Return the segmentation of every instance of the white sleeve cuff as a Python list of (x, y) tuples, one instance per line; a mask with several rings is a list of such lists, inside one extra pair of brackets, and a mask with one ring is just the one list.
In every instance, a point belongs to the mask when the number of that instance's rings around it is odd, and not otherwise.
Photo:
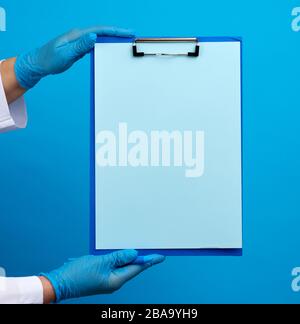
[(0, 76), (0, 132), (8, 131), (19, 128), (25, 128), (27, 124), (27, 115), (25, 102), (23, 97), (18, 98), (16, 101), (8, 105), (6, 97), (3, 86), (1, 75)]
[(0, 304), (43, 304), (43, 287), (41, 282), (38, 277), (26, 277), (22, 278), (0, 278)]

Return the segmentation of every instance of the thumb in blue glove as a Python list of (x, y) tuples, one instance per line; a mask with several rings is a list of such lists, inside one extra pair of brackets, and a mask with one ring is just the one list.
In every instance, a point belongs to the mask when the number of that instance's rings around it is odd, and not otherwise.
[(67, 70), (77, 61), (89, 52), (94, 46), (98, 35), (99, 36), (109, 36), (128, 37), (132, 36), (132, 31), (114, 27), (107, 27), (99, 26), (86, 29), (79, 29), (73, 30), (66, 34), (62, 35), (51, 41), (42, 47), (18, 56), (15, 65), (15, 71), (16, 77), (21, 87), (25, 89), (30, 89), (44, 77), (51, 74), (58, 74)]
[(166, 258), (161, 255), (149, 255), (143, 258), (143, 263), (138, 262), (134, 263), (137, 258), (138, 253), (134, 250), (124, 250), (101, 256), (86, 256), (72, 260), (65, 264), (60, 268), (49, 273), (42, 273), (41, 275), (50, 281), (54, 289), (56, 296), (56, 302), (66, 299), (75, 298), (93, 295), (111, 293), (122, 287), (125, 283), (153, 265), (160, 263)]

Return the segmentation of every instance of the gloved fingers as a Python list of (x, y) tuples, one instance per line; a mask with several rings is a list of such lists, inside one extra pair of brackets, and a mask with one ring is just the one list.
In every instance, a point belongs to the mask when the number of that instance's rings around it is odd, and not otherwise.
[(112, 282), (117, 282), (119, 287), (120, 286), (121, 286), (128, 281), (132, 279), (142, 272), (154, 265), (158, 264), (164, 261), (165, 257), (161, 255), (149, 255), (144, 258), (144, 259), (146, 263), (142, 265), (129, 265), (119, 268), (115, 269), (112, 274)]
[(105, 27), (92, 27), (88, 29), (81, 31), (75, 30), (70, 33), (68, 37), (74, 58), (80, 58), (86, 54), (94, 47), (97, 37), (97, 35), (102, 36), (106, 35), (107, 36), (115, 36), (128, 37), (132, 34), (131, 30), (114, 27)]
[(142, 272), (150, 267), (150, 265), (146, 264), (142, 265), (128, 265), (121, 268), (118, 268), (113, 271), (110, 277), (111, 286), (116, 288), (117, 289), (118, 289), (123, 286), (126, 282), (132, 279), (138, 275)]
[(120, 250), (122, 251), (117, 251), (110, 254), (109, 256), (111, 260), (111, 267), (114, 268), (122, 267), (129, 264), (134, 261), (137, 257), (138, 253), (136, 250)]
[(165, 257), (164, 256), (155, 254), (156, 255), (149, 255), (145, 257), (144, 258), (145, 263), (143, 264), (138, 265), (132, 264), (115, 269), (112, 273), (111, 277), (111, 281), (116, 284), (117, 287), (121, 287), (123, 284), (132, 279), (142, 272), (154, 265), (158, 264), (164, 261)]
[(127, 29), (110, 26), (95, 26), (90, 28), (82, 29), (74, 29), (58, 37), (55, 41), (57, 41), (58, 46), (63, 46), (69, 43), (76, 41), (83, 36), (89, 34), (95, 34), (99, 36), (109, 36), (128, 37), (132, 37), (134, 33), (131, 29)]
[(72, 262), (78, 259), (79, 258), (68, 258), (68, 262)]
[(108, 36), (127, 37), (132, 37), (134, 34), (133, 30), (129, 29), (121, 28), (113, 26), (96, 26), (88, 28), (84, 30), (83, 29), (83, 33), (94, 33), (98, 35), (99, 36)]
[(150, 266), (152, 266), (160, 263), (164, 261), (165, 260), (165, 256), (157, 254), (152, 254), (154, 255), (150, 255), (144, 256), (144, 263)]
[(93, 33), (89, 33), (82, 36), (76, 41), (70, 44), (70, 48), (72, 55), (74, 59), (78, 58), (79, 59), (80, 58), (89, 52), (94, 47), (97, 37), (97, 35)]

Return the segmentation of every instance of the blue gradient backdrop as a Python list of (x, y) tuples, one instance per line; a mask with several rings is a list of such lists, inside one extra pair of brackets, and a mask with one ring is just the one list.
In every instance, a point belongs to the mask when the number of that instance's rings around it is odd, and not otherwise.
[[(291, 27), (293, 7), (300, 6), (300, 1), (279, 1), (189, 0), (185, 1), (157, 0), (106, 1), (98, 0), (75, 1), (67, 0), (37, 1), (2, 0), (0, 5), (7, 10), (7, 32), (0, 34), (0, 58), (10, 57), (37, 46), (73, 27), (83, 27), (96, 24), (107, 24), (133, 27), (142, 36), (165, 35), (242, 36), (244, 41), (244, 78), (243, 82), (244, 98), (244, 257), (169, 257), (165, 263), (148, 271), (128, 284), (115, 294), (82, 299), (73, 302), (112, 303), (187, 303), (300, 302), (300, 295), (291, 291), (291, 269), (300, 265), (300, 213), (299, 208), (300, 152), (299, 125), (300, 117), (299, 86), (300, 64), (299, 60), (300, 34), (292, 31)], [(1, 153), (0, 158), (0, 265), (5, 267), (9, 276), (31, 275), (57, 267), (69, 257), (84, 255), (89, 252), (89, 58), (85, 58), (66, 74), (44, 80), (26, 96), (29, 114), (29, 124), (26, 130), (3, 134), (0, 138)]]

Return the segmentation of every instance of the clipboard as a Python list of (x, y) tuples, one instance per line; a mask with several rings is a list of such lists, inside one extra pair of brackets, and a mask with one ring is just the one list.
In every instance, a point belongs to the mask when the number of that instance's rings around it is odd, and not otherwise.
[[(92, 254), (103, 254), (117, 250), (127, 248), (133, 248), (138, 250), (140, 255), (152, 253), (157, 253), (174, 256), (219, 256), (242, 256), (242, 250), (243, 197), (242, 188), (242, 39), (238, 37), (206, 37), (172, 38), (168, 37), (162, 38), (128, 38), (106, 37), (98, 37), (95, 48), (91, 54), (91, 119), (90, 148), (90, 182), (91, 186), (90, 195), (90, 250)], [(153, 95), (153, 89), (148, 89), (149, 91), (141, 98), (139, 94), (139, 89), (132, 88), (130, 96), (123, 92), (122, 84), (118, 84), (118, 73), (122, 73), (125, 87), (130, 83), (134, 83), (136, 87), (154, 84), (140, 81), (142, 77), (141, 74), (135, 74), (128, 69), (119, 68), (123, 71), (117, 71), (111, 61), (116, 60), (118, 63), (119, 45), (123, 44), (127, 49), (122, 53), (127, 59), (142, 65), (145, 72), (145, 66), (153, 64), (153, 70), (147, 69), (148, 73), (145, 77), (152, 78), (156, 72), (156, 77), (161, 73), (171, 72), (176, 75), (180, 61), (175, 64), (172, 63), (177, 59), (186, 61), (190, 60), (188, 64), (192, 65), (192, 61), (201, 60), (209, 50), (208, 44), (234, 44), (238, 50), (238, 57), (236, 56), (237, 63), (235, 65), (236, 69), (233, 77), (238, 94), (234, 97), (235, 107), (236, 121), (234, 126), (235, 134), (229, 134), (233, 140), (235, 146), (234, 150), (240, 152), (235, 157), (226, 161), (228, 169), (230, 167), (230, 163), (234, 164), (237, 170), (233, 171), (235, 185), (234, 194), (228, 196), (237, 206), (233, 209), (236, 216), (233, 227), (235, 228), (235, 240), (227, 246), (220, 245), (213, 243), (208, 246), (204, 245), (199, 247), (191, 246), (180, 247), (180, 246), (170, 247), (166, 244), (161, 248), (157, 246), (153, 247), (150, 241), (145, 246), (141, 243), (142, 247), (137, 243), (142, 241), (141, 237), (127, 245), (122, 246), (122, 230), (126, 231), (126, 223), (120, 217), (125, 218), (130, 216), (133, 211), (134, 202), (127, 198), (134, 196), (126, 195), (126, 204), (122, 199), (124, 191), (113, 197), (111, 186), (116, 184), (116, 172), (118, 175), (122, 184), (122, 176), (125, 183), (130, 184), (130, 177), (134, 178), (141, 175), (141, 172), (146, 169), (121, 165), (115, 165), (111, 168), (100, 168), (97, 159), (97, 136), (100, 131), (112, 133), (112, 128), (114, 129), (117, 139), (117, 124), (124, 126), (124, 115), (120, 117), (112, 115), (107, 112), (109, 108), (116, 108), (116, 103), (111, 105), (111, 101), (116, 102), (114, 98), (120, 96), (123, 107), (129, 111), (133, 106), (138, 107), (142, 110), (144, 109), (143, 101), (149, 96)], [(213, 223), (207, 225), (207, 229), (211, 228), (216, 237), (216, 231), (222, 231), (222, 225), (224, 228), (224, 232), (233, 230), (229, 228), (233, 223), (232, 219), (228, 219), (228, 223), (224, 222), (224, 218), (220, 218), (220, 227), (214, 227)], [(157, 168), (147, 168), (148, 172), (154, 169), (154, 176), (158, 176), (155, 172), (165, 172), (162, 170), (167, 170), (166, 179), (170, 180), (170, 186), (172, 186), (172, 181), (178, 174), (178, 168), (175, 170), (164, 169), (159, 166)], [(109, 62), (108, 64), (100, 64), (102, 71), (99, 70), (97, 53), (98, 49), (97, 44), (102, 47), (108, 45), (109, 48), (100, 59)], [(155, 60), (166, 60), (167, 66), (170, 61), (172, 66), (169, 70), (155, 70)], [(201, 95), (201, 91), (193, 96), (189, 93), (185, 93), (182, 89), (183, 96), (188, 96), (184, 99), (197, 100)], [(139, 121), (135, 121), (135, 125), (126, 124), (126, 127), (136, 126), (132, 131), (143, 128)], [(185, 76), (185, 83), (187, 88), (196, 82)], [(103, 79), (101, 79), (102, 87), (97, 87), (98, 81), (97, 76), (100, 73), (104, 74)], [(199, 179), (189, 179), (192, 184), (190, 188), (197, 188), (197, 182)], [(205, 74), (209, 69), (213, 72), (210, 74), (216, 76), (218, 72), (214, 71), (214, 67), (210, 62), (211, 66), (206, 69)], [(173, 221), (169, 217), (169, 225), (165, 227), (165, 235), (168, 236), (168, 226), (172, 226)], [(170, 117), (176, 120), (175, 124), (179, 126), (175, 110)], [(135, 230), (131, 231), (130, 237), (139, 232), (138, 224)], [(108, 78), (107, 87), (115, 87), (114, 91), (106, 89), (105, 78)], [(227, 204), (228, 213), (230, 213), (230, 203), (219, 199), (222, 203)], [(225, 188), (215, 195), (227, 195)], [(100, 91), (103, 95), (100, 104), (97, 98)], [(108, 237), (109, 235), (119, 241), (118, 245)], [(205, 107), (201, 107), (202, 117), (205, 116)], [(132, 219), (129, 225), (131, 228), (137, 219)], [(177, 44), (188, 45), (179, 50)], [(164, 92), (162, 87), (162, 97), (169, 98)], [(158, 76), (156, 90), (159, 90), (159, 78)], [(143, 228), (143, 221), (138, 221), (141, 229)], [(147, 223), (147, 219), (151, 218), (148, 213), (145, 219), (145, 224)], [(100, 115), (102, 125), (97, 125)], [(160, 227), (160, 221), (156, 217), (157, 226)], [(110, 199), (106, 196), (106, 191), (110, 192)], [(105, 236), (108, 241), (102, 245), (101, 240), (105, 241)], [(231, 132), (230, 129), (225, 129), (225, 134)], [(113, 181), (110, 181), (108, 174), (112, 175)], [(145, 186), (149, 185), (150, 182), (145, 181)], [(162, 126), (158, 121), (155, 126)], [(202, 218), (196, 211), (197, 218)], [(222, 116), (226, 118), (226, 110)], [(153, 235), (153, 243), (155, 240), (155, 232)], [(164, 77), (165, 84), (169, 81)], [(96, 176), (100, 169), (101, 175)], [(114, 77), (117, 80), (113, 86)], [(140, 113), (139, 118), (145, 118)], [(159, 212), (160, 208), (153, 209)], [(152, 206), (145, 203), (146, 207)], [(218, 53), (215, 49), (212, 53)], [(226, 57), (224, 57), (224, 63), (226, 63)], [(214, 173), (213, 168), (209, 172)], [(204, 197), (207, 199), (213, 199), (210, 197)], [(175, 216), (174, 221), (179, 220)], [(147, 179), (151, 178), (148, 173)], [(231, 192), (229, 185), (228, 192)], [(112, 127), (113, 122), (116, 127)], [(209, 180), (205, 186), (209, 185)], [(119, 203), (121, 207), (116, 207)], [(212, 205), (211, 209), (214, 209), (214, 205)], [(186, 236), (188, 231), (184, 231)], [(129, 238), (125, 236), (125, 241)], [(108, 221), (104, 222), (105, 217)], [(149, 191), (151, 192), (155, 195), (154, 191)], [(104, 217), (105, 213), (109, 214)], [(164, 235), (161, 233), (160, 238)], [(159, 217), (163, 217), (162, 213)], [(117, 223), (121, 220), (121, 224)], [(195, 231), (193, 232), (196, 238)]]

